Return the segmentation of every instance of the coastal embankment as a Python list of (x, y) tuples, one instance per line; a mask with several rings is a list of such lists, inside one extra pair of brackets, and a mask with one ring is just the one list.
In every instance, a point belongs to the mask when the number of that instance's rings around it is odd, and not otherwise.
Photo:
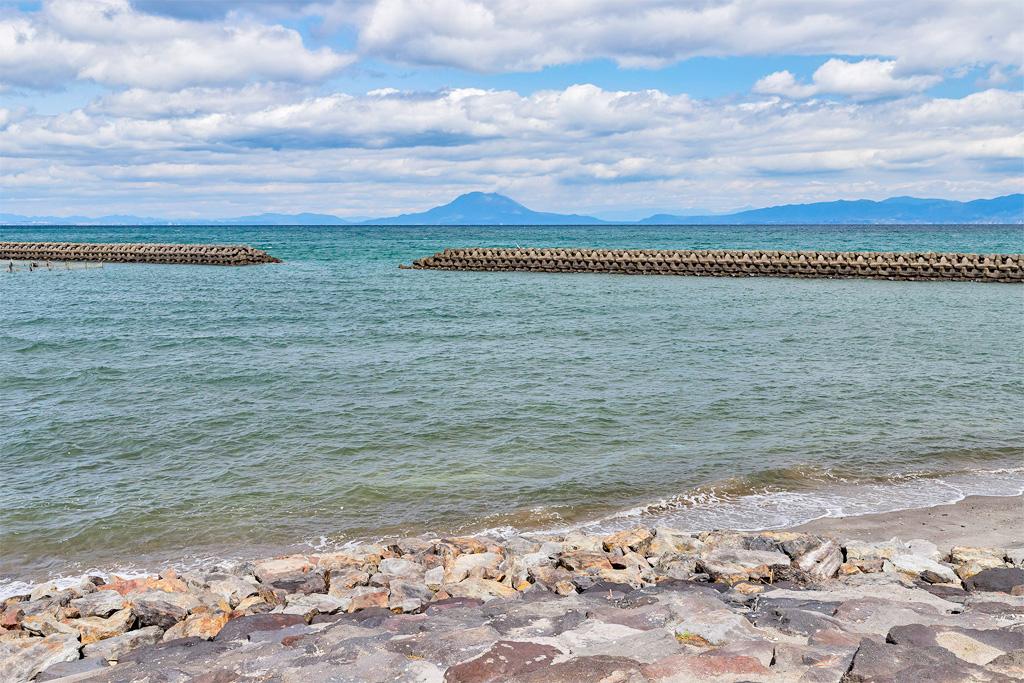
[(0, 242), (0, 261), (132, 263), (206, 265), (238, 266), (280, 262), (280, 260), (261, 250), (245, 245), (167, 244), (141, 243), (114, 243), (104, 244), (61, 242)]
[(847, 535), (849, 520), (821, 520), (813, 531), (696, 532), (640, 526), (611, 534), (531, 534), (501, 538), (421, 536), (354, 545), (331, 552), (297, 554), (134, 578), (87, 576), (72, 584), (39, 584), (30, 593), (5, 599), (0, 617), (0, 667), (5, 681), (46, 680), (85, 681), (394, 681), (499, 682), (618, 681), (622, 683), (704, 681), (1010, 681), (1024, 678), (1024, 537), (1013, 520), (1024, 498), (970, 498), (932, 513), (950, 527), (985, 532), (979, 543), (961, 544), (964, 535), (922, 532), (894, 539), (891, 530), (915, 532), (922, 519), (920, 511), (896, 512), (862, 521), (857, 535)]
[(643, 250), (556, 248), (458, 248), (445, 250), (417, 260), (401, 268), (465, 271), (520, 271), (558, 273), (586, 273), (736, 277), (855, 278), (895, 280), (934, 280), (1024, 283), (1024, 254), (1006, 254), (899, 252), (770, 251), (762, 250)]

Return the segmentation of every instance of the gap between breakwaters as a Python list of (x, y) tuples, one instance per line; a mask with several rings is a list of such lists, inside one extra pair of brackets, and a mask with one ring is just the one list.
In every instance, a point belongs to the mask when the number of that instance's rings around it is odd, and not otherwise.
[(30, 242), (0, 242), (0, 261), (39, 261), (43, 262), (82, 261), (112, 263), (137, 263), (238, 266), (268, 263), (281, 263), (279, 259), (261, 250), (245, 245), (169, 244), (139, 243), (106, 243)]
[(623, 250), (556, 248), (461, 248), (444, 250), (399, 268), (466, 271), (518, 271), (560, 273), (586, 273), (736, 277), (853, 278), (899, 280), (937, 280), (1024, 283), (1024, 254), (987, 254), (965, 253), (784, 251), (747, 250)]

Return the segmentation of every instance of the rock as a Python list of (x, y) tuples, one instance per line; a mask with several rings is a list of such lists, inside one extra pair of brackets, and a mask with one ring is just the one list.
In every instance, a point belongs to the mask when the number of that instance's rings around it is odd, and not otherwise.
[(76, 637), (66, 634), (55, 634), (42, 638), (31, 638), (0, 642), (0, 672), (2, 672), (4, 681), (28, 681), (44, 670), (58, 663), (78, 660), (80, 656), (80, 643)]
[(618, 550), (625, 552), (630, 551), (644, 555), (646, 554), (655, 535), (649, 530), (642, 527), (638, 527), (633, 529), (623, 531), (607, 536), (602, 539), (602, 548), (607, 552)]
[(960, 546), (952, 547), (950, 554), (951, 561), (956, 567), (956, 572), (959, 577), (966, 581), (978, 573), (986, 569), (1004, 567), (1005, 549), (1000, 549)]
[(246, 639), (253, 633), (265, 631), (276, 631), (298, 625), (304, 625), (306, 622), (302, 615), (292, 614), (274, 613), (243, 616), (228, 621), (217, 634), (214, 639), (218, 641), (228, 641)]
[(761, 680), (772, 672), (754, 657), (739, 655), (717, 655), (709, 653), (703, 654), (674, 654), (642, 667), (643, 680), (672, 682), (723, 681), (738, 681)]
[(447, 584), (442, 588), (452, 597), (458, 597), (477, 598), (487, 601), (497, 598), (504, 598), (515, 597), (519, 595), (515, 589), (493, 580), (470, 577), (459, 583), (453, 584)]
[(573, 550), (561, 554), (558, 559), (558, 564), (574, 572), (583, 572), (591, 568), (600, 569), (612, 570), (612, 566), (607, 555), (602, 552), (583, 550)]
[(82, 644), (87, 645), (108, 638), (120, 635), (131, 629), (135, 622), (135, 615), (130, 607), (118, 611), (106, 618), (94, 616), (68, 620), (67, 624), (79, 632)]
[(395, 580), (390, 583), (390, 594), (388, 600), (388, 607), (393, 610), (397, 610), (406, 613), (413, 613), (421, 611), (425, 605), (433, 599), (435, 593), (424, 584), (407, 581)]
[(529, 576), (541, 587), (548, 591), (564, 596), (578, 592), (573, 581), (574, 577), (573, 573), (562, 567), (538, 566), (529, 569)]
[(907, 550), (906, 554), (916, 555), (937, 562), (943, 560), (943, 553), (940, 552), (936, 544), (930, 541), (923, 539), (912, 539), (905, 542)]
[(143, 645), (151, 645), (160, 641), (164, 631), (155, 625), (135, 630), (91, 644), (85, 645), (82, 652), (85, 657), (99, 657), (111, 661), (116, 661), (129, 651)]
[(359, 586), (344, 592), (340, 592), (333, 596), (343, 601), (348, 600), (348, 605), (344, 610), (350, 613), (374, 607), (386, 608), (388, 604), (389, 591), (385, 588)]
[(674, 634), (681, 643), (701, 647), (721, 645), (731, 641), (761, 639), (764, 634), (740, 614), (728, 608), (721, 600), (702, 593), (673, 594), (668, 604), (676, 621), (674, 627)]
[(775, 573), (790, 566), (790, 558), (782, 552), (743, 550), (725, 548), (713, 551), (697, 563), (697, 568), (705, 572), (718, 582), (733, 584), (743, 581), (771, 581), (774, 577)]
[(230, 618), (229, 614), (221, 611), (204, 611), (194, 613), (181, 622), (166, 630), (162, 637), (163, 642), (192, 637), (200, 638), (204, 640), (212, 640), (228, 622)]
[[(345, 591), (358, 586), (365, 586), (369, 583), (370, 575), (366, 572), (356, 569), (344, 569), (330, 572), (330, 589), (328, 593), (333, 595), (339, 591)], [(441, 572), (443, 576), (443, 570)]]
[(24, 610), (16, 604), (7, 606), (0, 615), (0, 628), (7, 629), (14, 629), (19, 628), (25, 615)]
[(424, 573), (424, 582), (427, 587), (435, 591), (440, 589), (445, 580), (445, 572), (443, 567), (438, 566), (429, 570)]
[(939, 584), (947, 582), (947, 577), (937, 572), (930, 570), (925, 570), (920, 573), (920, 579), (929, 584)]
[[(794, 559), (795, 566), (816, 580), (824, 580), (834, 577), (843, 561), (843, 555), (841, 547), (834, 541), (830, 539), (822, 539)], [(782, 547), (786, 548), (785, 542)]]
[(172, 569), (168, 569), (158, 577), (145, 577), (133, 579), (126, 579), (116, 576), (112, 576), (110, 581), (100, 586), (99, 590), (113, 590), (124, 596), (135, 593), (151, 591), (161, 591), (171, 593), (188, 593), (188, 586), (177, 575)]
[(471, 537), (456, 537), (452, 538), (445, 538), (442, 542), (457, 549), (460, 554), (481, 553), (488, 551), (488, 545), (480, 539)]
[(519, 642), (499, 640), (487, 651), (475, 658), (450, 667), (445, 675), (445, 683), (499, 683), (519, 678), (530, 671), (547, 668), (561, 652), (552, 646), (528, 642)]
[(958, 658), (973, 664), (984, 665), (998, 657), (1018, 649), (1024, 649), (1024, 633), (1001, 629), (984, 630), (932, 625), (913, 624), (895, 627), (889, 631), (886, 641), (893, 644), (920, 647), (941, 647), (951, 652)]
[(929, 583), (958, 583), (958, 577), (952, 568), (921, 555), (897, 554), (892, 557), (890, 561), (897, 571), (915, 577), (925, 572), (940, 579)]
[(849, 540), (844, 543), (846, 561), (859, 565), (864, 561), (891, 559), (894, 555), (908, 552), (907, 546), (896, 537), (888, 541), (871, 543), (857, 540)]
[(212, 593), (225, 601), (232, 607), (237, 607), (242, 600), (258, 593), (258, 588), (253, 584), (233, 576), (209, 582), (207, 589)]
[(354, 554), (345, 552), (316, 555), (315, 562), (319, 571), (332, 573), (342, 571), (350, 571), (355, 570), (364, 571), (368, 568), (375, 568), (381, 557), (376, 554)]
[(72, 635), (79, 638), (79, 632), (75, 627), (64, 622), (49, 614), (36, 614), (25, 617), (20, 625), (25, 631), (42, 636), (45, 636), (62, 633)]
[(390, 577), (408, 580), (415, 580), (422, 577), (424, 570), (422, 566), (414, 562), (405, 559), (397, 558), (388, 558), (380, 561), (378, 572)]
[(960, 660), (946, 649), (939, 647), (927, 647), (899, 645), (864, 639), (854, 657), (852, 665), (844, 680), (850, 683), (872, 683), (876, 682), (915, 683), (926, 681), (930, 683), (961, 683), (965, 681), (985, 681), (993, 679), (984, 669)]
[(280, 590), (286, 593), (297, 593), (308, 594), (327, 593), (328, 590), (326, 578), (318, 572), (311, 572), (307, 574), (300, 574), (285, 578), (278, 579), (267, 585), (271, 586), (275, 590)]
[(1015, 566), (1024, 568), (1024, 547), (1017, 547), (1015, 548), (1008, 548), (1005, 552), (1005, 561)]
[(259, 595), (253, 595), (244, 599), (235, 607), (236, 611), (246, 614), (260, 614), (270, 611), (273, 607), (265, 598)]
[(669, 552), (677, 554), (697, 554), (703, 550), (704, 544), (701, 540), (684, 532), (659, 526), (654, 531), (655, 535), (647, 552), (652, 555), (655, 548), (667, 548)]
[(1024, 586), (1024, 569), (1015, 567), (1011, 568), (995, 568), (982, 570), (975, 574), (964, 582), (964, 587), (969, 591), (999, 592), (1010, 594), (1016, 586)]
[(88, 680), (93, 677), (86, 674), (95, 674), (110, 666), (106, 660), (99, 657), (89, 657), (83, 659), (60, 662), (48, 667), (34, 679), (38, 681), (55, 681), (59, 680), (63, 683), (70, 683), (77, 680)]
[(603, 551), (603, 544), (600, 538), (574, 530), (565, 536), (557, 553), (578, 551), (593, 552), (599, 553)]
[(83, 597), (71, 600), (70, 604), (78, 610), (81, 617), (88, 617), (95, 616), (104, 618), (126, 607), (128, 603), (120, 593), (112, 590), (98, 590)]
[(698, 559), (696, 555), (666, 554), (659, 557), (654, 567), (657, 576), (663, 579), (688, 580), (696, 573), (696, 567)]
[(261, 561), (254, 563), (254, 574), (259, 581), (264, 584), (272, 584), (278, 581), (292, 579), (306, 575), (314, 569), (314, 565), (305, 555), (292, 556)]
[(143, 626), (158, 626), (166, 630), (183, 620), (188, 616), (191, 610), (199, 608), (201, 604), (199, 600), (188, 594), (169, 593), (162, 591), (151, 591), (142, 593), (132, 594), (130, 598), (131, 609), (136, 616), (139, 624)]
[(498, 569), (503, 559), (501, 555), (491, 552), (461, 555), (455, 558), (448, 571), (445, 579), (447, 583), (456, 583), (471, 575), (481, 578), (499, 579), (504, 573)]
[(1020, 649), (998, 657), (989, 662), (985, 669), (993, 672), (1007, 676), (1013, 680), (1024, 680), (1024, 649)]
[(336, 597), (324, 594), (299, 594), (288, 595), (287, 604), (282, 614), (297, 615), (302, 615), (307, 621), (317, 614), (330, 614), (348, 609), (352, 602), (351, 597)]

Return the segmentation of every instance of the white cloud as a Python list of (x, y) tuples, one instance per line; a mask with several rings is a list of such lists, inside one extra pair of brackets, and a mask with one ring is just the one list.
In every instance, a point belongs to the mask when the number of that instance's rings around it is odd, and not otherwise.
[(328, 77), (353, 62), (355, 57), (324, 48), (309, 50), (296, 31), (280, 26), (270, 26), (231, 17), (222, 23), (186, 21), (136, 12), (127, 0), (50, 0), (40, 12), (0, 19), (0, 83), (32, 87), (56, 87), (71, 79), (89, 80), (109, 86), (124, 86), (171, 90), (190, 86), (234, 84), (255, 81), (316, 82)]
[(528, 70), (598, 58), (608, 58), (628, 67), (656, 67), (700, 55), (833, 54), (896, 59), (902, 69), (933, 71), (968, 64), (1020, 64), (1024, 35), (1019, 8), (1006, 0), (940, 1), (909, 0), (882, 5), (872, 0), (847, 0), (827, 3), (811, 0), (721, 0), (685, 3), (674, 0), (634, 0), (628, 3), (597, 0), (380, 0), (360, 5), (342, 0), (319, 10), (331, 21), (349, 23), (357, 28), (361, 52), (416, 64), (439, 64), (483, 71)]
[(906, 98), (868, 101), (702, 100), (656, 91), (609, 91), (589, 84), (523, 95), (510, 91), (467, 88), (430, 93), (378, 91), (359, 96), (340, 93), (312, 96), (300, 90), (194, 89), (174, 94), (127, 92), (124, 98), (104, 98), (85, 108), (53, 116), (23, 115), (10, 118), (0, 132), (1, 178), (7, 211), (28, 213), (44, 196), (51, 205), (35, 213), (58, 213), (54, 197), (71, 213), (126, 212), (181, 216), (182, 207), (209, 215), (308, 210), (370, 216), (423, 208), (471, 188), (504, 191), (542, 209), (588, 212), (653, 204), (699, 205), (713, 209), (844, 197), (882, 197), (897, 194), (964, 197), (987, 196), (1021, 189), (1024, 183), (1011, 163), (1024, 146), (1020, 125), (1024, 93), (992, 89), (957, 99)]
[(832, 58), (827, 61), (814, 72), (811, 84), (800, 84), (789, 71), (775, 72), (759, 80), (754, 87), (754, 91), (763, 94), (774, 94), (796, 99), (802, 99), (821, 94), (838, 94), (860, 99), (868, 99), (922, 91), (940, 82), (943, 78), (935, 75), (916, 75), (896, 76), (896, 62), (870, 59), (853, 62)]

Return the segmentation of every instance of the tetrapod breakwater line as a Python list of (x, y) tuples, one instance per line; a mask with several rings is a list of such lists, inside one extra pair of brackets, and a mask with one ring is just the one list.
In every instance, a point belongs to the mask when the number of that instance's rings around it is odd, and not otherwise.
[(416, 260), (410, 265), (401, 268), (468, 271), (521, 271), (555, 273), (585, 273), (738, 277), (856, 278), (919, 281), (963, 281), (1024, 283), (1024, 254), (889, 252), (772, 251), (764, 250), (619, 250), (563, 248), (455, 248)]
[(134, 263), (238, 266), (280, 262), (280, 260), (261, 250), (245, 245), (123, 243), (14, 242), (0, 242), (0, 261), (34, 261), (38, 262), (85, 261), (112, 263)]

